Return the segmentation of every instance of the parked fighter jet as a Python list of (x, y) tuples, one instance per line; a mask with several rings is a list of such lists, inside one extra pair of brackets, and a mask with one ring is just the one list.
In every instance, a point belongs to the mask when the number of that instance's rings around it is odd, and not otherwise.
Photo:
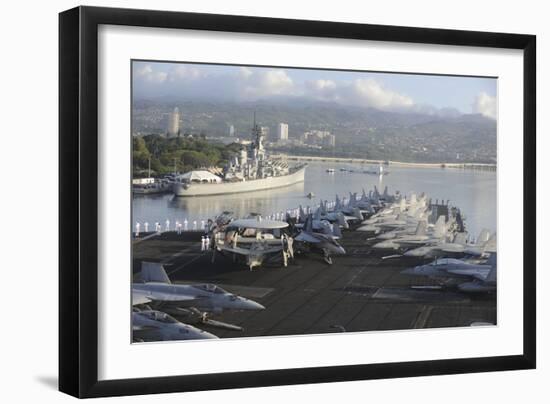
[(343, 228), (348, 229), (349, 227), (348, 220), (355, 220), (355, 217), (348, 217), (347, 219), (344, 213), (336, 210), (331, 212), (327, 210), (327, 201), (321, 201), (319, 208), (316, 210), (313, 218), (314, 222), (314, 230), (316, 226), (316, 221), (324, 220), (334, 223)]
[(340, 212), (344, 214), (347, 221), (354, 221), (363, 220), (363, 214), (361, 213), (361, 209), (356, 206), (352, 206), (349, 202), (346, 206), (339, 197), (340, 196), (336, 195), (334, 210), (334, 212)]
[(154, 310), (144, 310), (142, 311), (136, 311), (132, 312), (132, 335), (135, 340), (150, 340), (155, 341), (203, 339), (217, 339), (218, 337), (212, 334), (187, 324), (181, 323), (166, 313)]
[(163, 307), (193, 307), (201, 311), (218, 313), (227, 310), (263, 310), (265, 307), (258, 303), (248, 299), (228, 292), (216, 285), (212, 284), (172, 284), (164, 269), (163, 265), (158, 263), (142, 262), (141, 276), (143, 283), (132, 283), (132, 292), (133, 304), (148, 304), (154, 308)]
[(371, 215), (375, 213), (374, 205), (378, 206), (380, 203), (379, 199), (371, 200), (367, 195), (363, 189), (361, 199), (357, 200), (357, 193), (350, 193), (350, 200), (348, 205), (353, 208), (359, 208), (362, 214)]
[(246, 265), (252, 270), (254, 267), (259, 266), (267, 259), (278, 255), (282, 255), (284, 265), (287, 266), (288, 258), (293, 258), (292, 238), (283, 232), (289, 225), (287, 222), (274, 220), (266, 220), (261, 218), (261, 215), (254, 218), (234, 220), (227, 225), (223, 231), (216, 234), (213, 243), (213, 253), (212, 260), (214, 261), (216, 251), (226, 254), (231, 254), (235, 260), (239, 256), (245, 258)]
[(443, 241), (431, 245), (427, 245), (404, 252), (404, 256), (422, 258), (450, 256), (462, 256), (466, 255), (481, 256), (486, 252), (486, 249), (490, 244), (485, 235), (489, 232), (484, 228), (477, 239), (476, 244), (466, 244), (466, 233), (456, 233), (454, 240), (451, 243)]
[(477, 293), (492, 292), (496, 291), (497, 273), (497, 264), (496, 253), (491, 253), (488, 260), (486, 264), (491, 265), (491, 269), (486, 276), (482, 273), (472, 273), (473, 280), (469, 282), (462, 283), (457, 286), (460, 291), (467, 293)]
[[(464, 292), (488, 292), (496, 290), (496, 254), (491, 254), (489, 258), (485, 264), (473, 264), (461, 260), (449, 258), (438, 259), (429, 264), (408, 268), (401, 272), (402, 274), (418, 276), (423, 276), (435, 279), (441, 280), (447, 285), (456, 285), (458, 289)], [(469, 279), (466, 283), (462, 281)]]
[(417, 226), (415, 234), (411, 235), (404, 235), (398, 236), (392, 239), (382, 241), (373, 245), (373, 249), (393, 249), (395, 250), (421, 246), (430, 244), (443, 242), (447, 234), (448, 227), (445, 221), (445, 217), (440, 215), (432, 230), (428, 231), (428, 226), (425, 220), (420, 221)]
[[(315, 217), (312, 221), (312, 228), (313, 232), (327, 235), (331, 236), (335, 239), (339, 239), (342, 235), (339, 224), (335, 223), (331, 224), (328, 220), (315, 219)], [(296, 224), (294, 227), (299, 230), (305, 228), (305, 223), (301, 224)]]
[(331, 254), (345, 254), (344, 248), (338, 243), (333, 235), (315, 232), (313, 228), (313, 220), (311, 214), (307, 216), (303, 229), (300, 232), (294, 239), (307, 245), (313, 247), (322, 251), (324, 260), (329, 264), (332, 264)]

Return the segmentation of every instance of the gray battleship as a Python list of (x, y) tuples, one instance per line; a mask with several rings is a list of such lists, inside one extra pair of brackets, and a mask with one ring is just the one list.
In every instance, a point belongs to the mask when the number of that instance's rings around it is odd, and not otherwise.
[(252, 131), (253, 141), (246, 147), (225, 166), (221, 175), (216, 175), (208, 171), (191, 171), (179, 177), (173, 184), (173, 192), (178, 197), (201, 196), (248, 192), (264, 190), (289, 186), (304, 181), (305, 170), (308, 164), (301, 164), (290, 167), (285, 161), (277, 160), (272, 160), (267, 157), (263, 143), (265, 134), (262, 128), (258, 126), (255, 121)]

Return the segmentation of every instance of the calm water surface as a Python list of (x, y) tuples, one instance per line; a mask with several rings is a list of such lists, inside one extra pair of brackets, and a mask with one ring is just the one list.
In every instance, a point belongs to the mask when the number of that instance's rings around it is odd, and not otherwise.
[[(244, 216), (252, 212), (266, 215), (303, 206), (318, 204), (320, 199), (333, 201), (336, 195), (348, 197), (350, 191), (360, 193), (363, 187), (367, 192), (376, 185), (381, 192), (386, 185), (391, 193), (397, 190), (408, 195), (412, 192), (420, 193), (424, 192), (434, 200), (450, 200), (450, 204), (459, 207), (466, 219), (467, 230), (476, 237), (483, 227), (496, 232), (496, 171), (430, 168), (414, 168), (388, 167), (389, 174), (383, 177), (357, 173), (339, 172), (340, 167), (358, 169), (371, 167), (345, 163), (310, 162), (305, 176), (305, 182), (284, 188), (258, 192), (200, 197), (177, 198), (170, 194), (153, 196), (134, 196), (133, 201), (133, 222), (150, 223), (150, 230), (153, 223), (170, 220), (172, 229), (175, 221), (189, 220), (190, 225), (195, 219), (199, 222), (215, 216), (225, 210), (232, 211), (238, 216)], [(327, 168), (333, 168), (337, 171), (333, 174), (325, 173)], [(311, 200), (305, 196), (312, 191), (316, 196)]]

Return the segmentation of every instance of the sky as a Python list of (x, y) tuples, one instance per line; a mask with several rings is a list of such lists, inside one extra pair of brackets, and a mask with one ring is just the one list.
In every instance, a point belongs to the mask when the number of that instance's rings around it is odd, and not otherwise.
[(496, 104), (497, 79), (490, 78), (426, 75), (393, 73), (359, 72), (307, 69), (178, 63), (146, 61), (133, 61), (133, 92), (136, 99), (152, 99), (160, 97), (171, 97), (189, 99), (215, 99), (227, 101), (245, 101), (266, 100), (277, 97), (295, 97), (321, 101), (334, 102), (343, 106), (370, 107), (392, 112), (418, 112), (434, 114), (444, 114), (457, 111), (463, 114), (478, 113), (496, 120)]

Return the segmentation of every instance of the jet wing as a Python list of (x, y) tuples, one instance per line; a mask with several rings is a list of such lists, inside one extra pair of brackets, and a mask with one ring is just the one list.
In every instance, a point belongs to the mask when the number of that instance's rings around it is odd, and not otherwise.
[(303, 232), (299, 233), (294, 239), (294, 240), (303, 242), (314, 243), (319, 243), (322, 241), (321, 240), (307, 233)]
[(251, 254), (251, 251), (252, 250), (239, 247), (233, 247), (223, 246), (219, 246), (220, 250), (247, 256)]
[(152, 326), (150, 325), (146, 326), (138, 325), (133, 325), (132, 328), (133, 331), (141, 331), (156, 330), (160, 328), (158, 327)]
[(162, 292), (154, 291), (156, 292), (147, 293), (146, 296), (150, 301), (165, 302), (172, 303), (183, 302), (187, 302), (192, 301), (197, 299), (197, 296), (181, 294), (182, 293), (172, 293)]
[(139, 291), (134, 291), (136, 290), (132, 291), (132, 305), (138, 305), (150, 303), (152, 300), (148, 298), (146, 293)]
[(240, 255), (247, 256), (262, 254), (267, 254), (281, 251), (282, 249), (281, 243), (278, 239), (275, 246), (270, 246), (269, 248), (261, 249), (249, 249), (238, 247), (234, 247), (220, 246), (220, 250), (238, 254)]
[(435, 247), (438, 248), (436, 249), (445, 253), (460, 253), (464, 252), (464, 245), (449, 243), (446, 245)]
[(480, 268), (476, 269), (448, 269), (447, 272), (451, 274), (471, 276), (477, 279), (484, 280), (487, 276), (490, 270), (490, 268)]

